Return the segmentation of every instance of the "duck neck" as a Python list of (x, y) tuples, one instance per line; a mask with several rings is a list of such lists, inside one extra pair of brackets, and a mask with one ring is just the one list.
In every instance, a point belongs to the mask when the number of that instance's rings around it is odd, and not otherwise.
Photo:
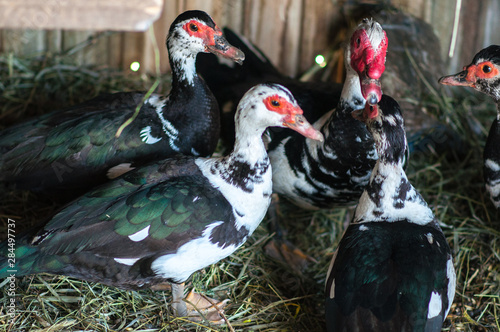
[(271, 171), (271, 166), (262, 138), (263, 131), (250, 121), (245, 121), (244, 128), (236, 123), (236, 139), (234, 149), (229, 155), (219, 158), (206, 159), (207, 169), (211, 173), (211, 177), (216, 176), (220, 186), (232, 185), (236, 190), (240, 190), (248, 194), (252, 194), (258, 192), (271, 192), (272, 188)]
[(244, 156), (250, 165), (261, 163), (264, 158), (269, 163), (266, 149), (262, 139), (262, 136), (267, 126), (260, 123), (259, 120), (250, 120), (249, 115), (244, 112), (245, 109), (252, 109), (256, 106), (244, 98), (241, 100), (235, 115), (235, 140), (234, 149), (228, 157), (231, 158), (239, 158), (236, 156)]
[[(262, 138), (263, 131), (255, 127), (250, 123), (246, 125), (245, 130), (240, 130), (238, 124), (236, 124), (236, 132), (240, 133), (236, 138), (233, 151), (226, 157), (228, 172), (233, 172), (233, 175), (241, 178), (247, 177), (250, 182), (260, 182), (265, 173), (270, 172), (270, 162)], [(237, 173), (241, 171), (241, 175)]]
[(339, 102), (336, 113), (351, 116), (352, 111), (360, 109), (364, 107), (366, 101), (363, 97), (361, 90), (361, 86), (359, 76), (349, 65), (346, 68), (346, 77), (341, 94)]
[[(354, 131), (359, 132), (363, 132), (367, 135), (364, 124), (352, 117), (352, 111), (364, 108), (366, 101), (362, 95), (359, 75), (348, 65), (346, 68), (346, 78), (344, 83), (339, 101), (335, 110), (331, 113), (325, 115), (313, 125), (318, 129), (320, 129), (326, 138), (324, 142), (308, 140), (310, 146), (324, 146), (327, 150), (332, 141), (342, 145), (348, 143), (352, 142), (345, 139), (346, 135), (341, 134), (344, 130), (348, 130), (350, 135)], [(362, 140), (366, 140), (365, 136)]]
[(196, 163), (206, 178), (221, 192), (231, 205), (236, 218), (235, 223), (237, 229), (245, 228), (249, 235), (254, 231), (264, 217), (270, 202), (272, 191), (272, 175), (271, 166), (261, 136), (263, 131), (243, 136), (239, 130), (237, 136), (234, 150), (227, 156), (219, 158), (198, 158)]
[[(324, 116), (313, 125), (317, 128), (321, 130), (325, 138), (324, 142), (309, 140), (307, 141), (311, 151), (315, 150), (315, 146), (323, 149), (323, 153), (328, 156), (332, 153), (336, 154), (330, 158), (337, 158), (339, 150), (344, 150), (341, 155), (348, 156), (354, 156), (366, 153), (373, 156), (374, 152), (372, 145), (373, 140), (363, 123), (352, 116), (353, 111), (363, 108), (366, 102), (362, 95), (360, 80), (358, 75), (350, 66), (346, 66), (347, 72), (340, 99), (335, 110), (329, 113)], [(367, 172), (372, 167), (365, 164)]]
[(194, 53), (187, 48), (184, 48), (182, 43), (177, 40), (173, 40), (169, 38), (167, 43), (169, 54), (169, 61), (172, 73), (172, 90), (174, 91), (183, 87), (190, 86), (194, 86), (195, 82), (199, 77), (196, 71), (196, 61), (197, 53)]
[[(428, 224), (434, 221), (434, 217), (432, 212), (425, 201), (409, 181), (403, 169), (403, 164), (405, 149), (405, 143), (404, 130), (400, 130), (398, 136), (398, 132), (377, 134), (372, 132), (377, 147), (378, 159), (370, 177), (369, 183), (365, 189), (361, 197), (355, 213), (354, 222), (374, 221), (393, 222), (404, 220), (414, 223), (424, 225)], [(390, 136), (390, 141), (386, 140)], [(385, 128), (394, 127), (393, 125)]]

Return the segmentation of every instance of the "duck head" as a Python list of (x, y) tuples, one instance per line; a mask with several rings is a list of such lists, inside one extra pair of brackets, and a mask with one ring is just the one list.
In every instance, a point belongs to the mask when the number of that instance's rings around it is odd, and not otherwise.
[(316, 140), (323, 141), (323, 135), (308, 122), (303, 115), (303, 111), (300, 107), (290, 91), (281, 85), (277, 84), (266, 83), (255, 86), (248, 91), (242, 98), (238, 105), (238, 109), (235, 117), (235, 121), (237, 128), (236, 132), (240, 132), (239, 128), (245, 127), (247, 128), (251, 127), (255, 128), (247, 131), (259, 131), (271, 126), (286, 127), (291, 129), (309, 138)]
[[(171, 25), (167, 39), (167, 45), (169, 50), (182, 49), (190, 53), (193, 58), (198, 53), (202, 52), (206, 53), (210, 52), (232, 60), (241, 65), (245, 57), (243, 52), (237, 48), (229, 44), (223, 35), (222, 31), (215, 23), (209, 15), (203, 11), (191, 10), (180, 14)], [(180, 52), (187, 56), (186, 52)]]
[(388, 43), (388, 39), (385, 32), (382, 28), (380, 24), (372, 19), (364, 19), (358, 26), (352, 35), (348, 49), (348, 60), (351, 66), (357, 73), (360, 79), (362, 94), (368, 104), (373, 105), (377, 104), (380, 100), (382, 96), (382, 91), (380, 82), (380, 78), (385, 69), (386, 54)]
[(477, 53), (471, 63), (463, 68), (463, 71), (453, 75), (445, 76), (441, 77), (438, 82), (445, 85), (458, 86), (464, 86), (471, 87), (492, 97), (496, 102), (500, 102), (500, 46), (496, 45), (492, 45)]

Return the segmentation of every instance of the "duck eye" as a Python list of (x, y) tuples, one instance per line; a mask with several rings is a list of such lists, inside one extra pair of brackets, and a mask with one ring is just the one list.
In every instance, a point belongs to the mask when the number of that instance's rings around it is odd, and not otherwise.
[(488, 73), (490, 73), (492, 69), (489, 65), (486, 65), (482, 66), (482, 71), (487, 74)]
[(271, 103), (271, 105), (275, 107), (279, 107), (280, 105), (279, 101), (275, 100), (272, 100)]
[(192, 23), (189, 25), (190, 30), (194, 32), (198, 31), (198, 26), (196, 24)]
[(358, 38), (357, 37), (356, 42), (357, 47), (359, 47), (361, 42), (360, 38)]

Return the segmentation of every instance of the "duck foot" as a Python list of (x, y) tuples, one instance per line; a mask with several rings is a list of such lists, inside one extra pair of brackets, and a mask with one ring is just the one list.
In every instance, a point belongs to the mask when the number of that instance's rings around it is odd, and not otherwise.
[(310, 262), (317, 263), (317, 261), (312, 257), (306, 254), (289, 241), (283, 239), (275, 238), (269, 241), (265, 246), (265, 253), (269, 256), (285, 264), (298, 274), (302, 275), (302, 273)]
[(188, 318), (192, 321), (201, 321), (205, 319), (209, 321), (214, 324), (222, 324), (226, 321), (223, 316), (224, 311), (223, 309), (228, 305), (229, 299), (218, 301), (201, 294), (196, 293), (191, 291), (185, 299), (188, 312)]
[(219, 302), (204, 295), (198, 294), (192, 291), (183, 300), (184, 283), (180, 284), (172, 283), (172, 306), (176, 316), (179, 317), (186, 317), (190, 320), (196, 322), (206, 320), (214, 324), (221, 324), (226, 321), (223, 315), (224, 311), (223, 310), (227, 305), (229, 301), (228, 299)]

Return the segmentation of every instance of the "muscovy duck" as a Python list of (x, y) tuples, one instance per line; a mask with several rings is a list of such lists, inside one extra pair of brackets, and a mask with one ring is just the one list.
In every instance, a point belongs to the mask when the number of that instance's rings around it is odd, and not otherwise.
[(211, 52), (241, 63), (245, 55), (225, 40), (221, 31), (207, 13), (200, 11), (186, 11), (178, 16), (171, 25), (166, 43), (172, 72), (172, 85), (170, 93), (167, 97), (155, 94), (145, 101), (136, 119), (118, 137), (114, 136), (122, 124), (132, 116), (137, 106), (146, 94), (141, 92), (124, 92), (101, 96), (79, 105), (45, 115), (24, 123), (0, 131), (0, 182), (16, 184), (17, 188), (54, 192), (68, 192), (83, 191), (131, 168), (130, 164), (136, 162), (144, 163), (165, 158), (178, 153), (197, 156), (210, 156), (215, 149), (219, 138), (220, 126), (219, 108), (215, 98), (201, 77), (197, 74), (195, 64), (197, 54), (201, 52)]
[(497, 117), (493, 122), (488, 136), (483, 155), (484, 163), (483, 167), (484, 179), (486, 184), (486, 188), (495, 207), (500, 210), (500, 46), (496, 45), (492, 45), (483, 49), (477, 53), (470, 64), (464, 68), (464, 70), (454, 75), (444, 76), (439, 79), (439, 83), (447, 85), (471, 87), (491, 97), (497, 106)]
[(407, 178), (402, 166), (406, 148), (406, 139), (402, 116), (398, 104), (393, 99), (383, 96), (379, 104), (372, 106), (367, 104), (361, 114), (356, 114), (367, 126), (374, 138), (379, 157), (371, 175), (370, 180), (359, 201), (353, 219), (342, 237), (329, 269), (326, 282), (326, 310), (327, 332), (370, 331), (403, 331), (421, 332), (441, 331), (442, 324), (450, 309), (454, 297), (456, 277), (450, 248), (436, 218), (427, 204)]
[(345, 50), (346, 68), (346, 79), (337, 108), (327, 113), (314, 123), (314, 127), (321, 131), (325, 137), (325, 141), (318, 144), (310, 140), (300, 138), (289, 131), (273, 132), (268, 148), (270, 160), (273, 165), (273, 191), (286, 197), (297, 205), (307, 209), (328, 208), (356, 203), (367, 183), (372, 169), (377, 157), (372, 137), (362, 123), (352, 118), (351, 112), (364, 106), (367, 99), (371, 105), (377, 103), (382, 95), (379, 80), (383, 72), (388, 42), (385, 32), (375, 20), (365, 19), (355, 29)]
[(55, 274), (60, 274), (128, 289), (146, 288), (168, 281), (172, 283), (173, 305), (177, 315), (185, 316), (188, 312), (182, 298), (185, 281), (196, 271), (215, 263), (233, 253), (253, 232), (264, 217), (271, 199), (272, 187), (271, 165), (262, 138), (263, 131), (269, 126), (289, 127), (313, 139), (323, 139), (322, 135), (306, 121), (300, 108), (289, 91), (279, 85), (267, 84), (254, 87), (241, 99), (235, 119), (237, 134), (234, 150), (228, 156), (217, 158), (178, 156), (139, 167), (89, 192), (70, 203), (54, 216), (36, 234), (20, 236), (16, 239), (15, 260), (7, 262), (8, 253), (15, 251), (6, 241), (0, 245), (0, 278), (8, 277), (10, 270), (16, 270), (16, 276), (45, 272)]

